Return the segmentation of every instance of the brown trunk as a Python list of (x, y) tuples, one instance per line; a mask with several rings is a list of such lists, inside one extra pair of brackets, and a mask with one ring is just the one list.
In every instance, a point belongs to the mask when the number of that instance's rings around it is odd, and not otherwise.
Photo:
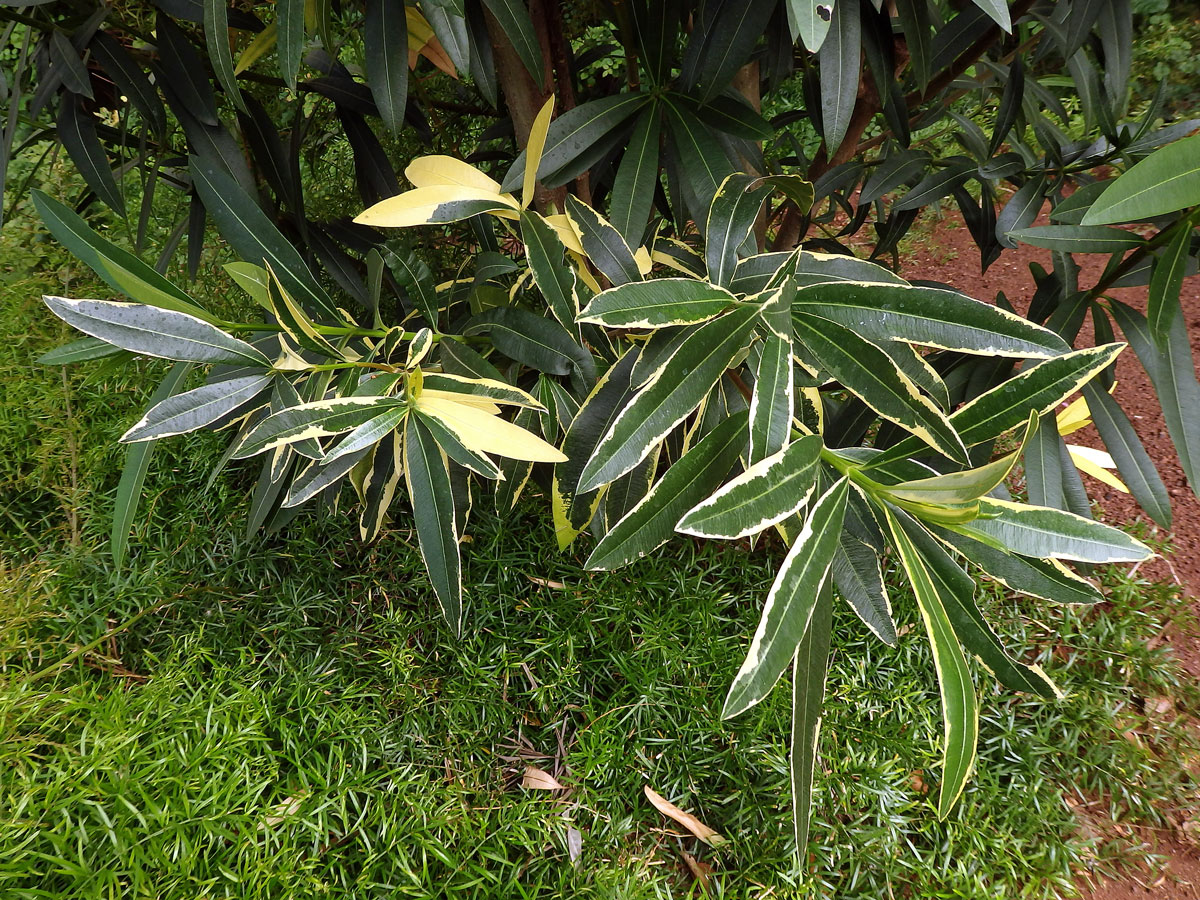
[[(553, 55), (548, 33), (546, 7), (554, 4), (556, 0), (530, 0), (530, 13), (540, 45), (544, 65), (541, 85), (534, 81), (502, 29), (490, 12), (485, 11), (486, 24), (492, 43), (497, 75), (514, 128), (514, 134), (519, 148), (525, 150), (534, 120), (553, 90), (554, 82), (552, 65)], [(537, 209), (545, 211), (552, 207), (561, 208), (565, 202), (566, 188), (545, 189), (539, 182), (535, 190), (534, 204)]]

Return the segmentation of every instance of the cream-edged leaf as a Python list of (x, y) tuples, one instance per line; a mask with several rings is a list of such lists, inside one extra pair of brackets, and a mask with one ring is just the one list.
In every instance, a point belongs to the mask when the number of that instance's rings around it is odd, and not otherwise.
[(539, 437), (503, 419), (472, 406), (423, 393), (416, 403), (417, 408), (426, 415), (435, 418), (456, 436), (467, 448), (479, 453), (492, 454), (510, 458), (539, 462), (562, 462), (566, 460), (565, 455)]

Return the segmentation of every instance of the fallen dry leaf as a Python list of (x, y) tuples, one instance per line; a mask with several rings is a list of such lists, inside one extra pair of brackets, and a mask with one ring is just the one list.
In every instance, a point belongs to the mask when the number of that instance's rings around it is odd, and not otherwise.
[(562, 582), (531, 575), (526, 575), (529, 581), (536, 585), (556, 590), (562, 590), (566, 589), (566, 585)]
[(553, 776), (541, 769), (531, 766), (527, 766), (522, 781), (522, 788), (528, 790), (562, 790), (565, 788)]
[(685, 812), (664, 798), (647, 785), (644, 785), (644, 792), (647, 798), (658, 811), (682, 825), (695, 836), (710, 846), (717, 847), (727, 842), (726, 838), (707, 826), (694, 816)]
[(701, 861), (696, 860), (695, 858), (685, 851), (681, 851), (683, 859), (689, 870), (702, 890), (707, 890), (709, 883), (709, 877), (713, 871), (712, 867)]

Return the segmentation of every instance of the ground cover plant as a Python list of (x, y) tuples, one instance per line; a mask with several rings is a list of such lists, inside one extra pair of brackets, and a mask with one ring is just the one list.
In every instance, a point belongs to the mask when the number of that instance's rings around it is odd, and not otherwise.
[[(542, 489), (561, 549), (589, 531), (589, 569), (616, 569), (652, 552), (676, 533), (738, 541), (774, 530), (789, 546), (722, 712), (731, 717), (762, 701), (789, 666), (792, 674), (791, 772), (799, 849), (808, 841), (809, 805), (836, 593), (885, 644), (899, 638), (881, 560), (897, 560), (917, 601), (941, 689), (943, 727), (937, 813), (948, 816), (973, 771), (980, 711), (967, 655), (977, 656), (1005, 687), (1053, 698), (1058, 690), (1041, 669), (1013, 656), (977, 607), (975, 573), (1046, 601), (1094, 604), (1100, 592), (1063, 564), (1143, 560), (1149, 548), (1092, 518), (1077, 470), (1097, 464), (1064, 444), (1058, 406), (1081, 388), (1121, 475), (1157, 522), (1170, 522), (1169, 498), (1124, 414), (1102, 388), (1121, 345), (1111, 340), (1115, 319), (1154, 380), (1185, 469), (1195, 485), (1196, 429), (1184, 412), (1200, 394), (1179, 308), (1180, 283), (1194, 261), (1196, 123), (1160, 124), (1158, 100), (1127, 121), (1130, 9), (1125, 3), (974, 6), (764, 3), (626, 9), (613, 23), (626, 71), (598, 76), (586, 101), (575, 93), (569, 23), (555, 4), (488, 3), (483, 10), (367, 4), (362, 32), (333, 33), (360, 13), (283, 5), (271, 26), (210, 4), (161, 12), (155, 20), (152, 88), (121, 39), (147, 40), (135, 19), (101, 32), (103, 18), (53, 4), (10, 20), (21, 43), (13, 81), (20, 88), (30, 57), (45, 61), (26, 108), (34, 115), (58, 93), (57, 132), (95, 197), (123, 209), (110, 157), (189, 189), (189, 267), (197, 269), (206, 213), (243, 259), (225, 270), (267, 317), (231, 321), (96, 231), (72, 208), (41, 192), (33, 200), (51, 232), (128, 300), (46, 296), (51, 311), (90, 336), (45, 356), (59, 364), (135, 353), (178, 361), (125, 439), (133, 446), (118, 493), (113, 559), (120, 567), (152, 448), (161, 439), (208, 427), (233, 436), (222, 462), (264, 456), (249, 512), (251, 528), (288, 526), (304, 503), (334, 510), (348, 481), (358, 495), (360, 537), (375, 539), (399, 495), (412, 504), (416, 541), (446, 622), (456, 637), (475, 626), (464, 615), (462, 540), (475, 505), (511, 510), (529, 482)], [(1002, 297), (988, 305), (945, 286), (905, 282), (886, 262), (922, 207), (949, 195), (960, 209), (987, 265), (1016, 240), (1056, 251), (1023, 317)], [(482, 102), (503, 102), (521, 153), (477, 157), (495, 176), (444, 153), (406, 161), (401, 181), (363, 116), (374, 115), (393, 133), (423, 109), (408, 98), (409, 68), (423, 58), (449, 75), (470, 72)], [(299, 182), (308, 143), (330, 131), (320, 96), (333, 101), (366, 209), (353, 222), (309, 220)], [(256, 65), (273, 46), (289, 88), (309, 37), (306, 65), (323, 73), (290, 100), (297, 117), (287, 140), (248, 89)], [(91, 109), (93, 72), (73, 56), (86, 46), (130, 103), (103, 137)], [(760, 92), (796, 69), (806, 106), (769, 124), (757, 112)], [(431, 227), (449, 241), (429, 259), (386, 229)], [(1079, 286), (1072, 253), (1106, 252), (1112, 261), (1096, 285)], [(1103, 295), (1142, 278), (1151, 285), (1146, 316)], [(269, 195), (243, 158), (217, 104), (230, 106)], [(197, 15), (218, 93), (180, 20)], [(1031, 503), (1013, 502), (1002, 483), (1020, 458)], [(845, 255), (845, 240), (873, 225), (871, 260)], [(996, 107), (989, 133), (960, 110), (964, 100)], [(187, 142), (186, 166), (168, 138), (168, 107)], [(233, 60), (230, 29), (259, 33)], [(336, 57), (361, 53), (367, 87)], [(1084, 137), (1065, 111), (1063, 89), (1080, 105)], [(1089, 315), (1099, 345), (1072, 347)], [(941, 125), (966, 155), (922, 131)], [(1107, 184), (1092, 173), (1112, 164), (1128, 170)], [(188, 380), (193, 364), (211, 365), (200, 384)], [(125, 138), (130, 126), (144, 129), (136, 150)], [(462, 102), (427, 96), (429, 110)], [(1052, 224), (1033, 224), (1048, 199)], [(1065, 63), (1071, 80), (1045, 74)]]

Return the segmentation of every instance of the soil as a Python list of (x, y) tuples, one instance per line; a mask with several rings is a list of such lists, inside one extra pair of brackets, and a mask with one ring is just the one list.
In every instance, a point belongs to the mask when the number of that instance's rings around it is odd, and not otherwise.
[[(1184, 615), (1172, 622), (1162, 636), (1191, 677), (1200, 679), (1200, 502), (1186, 482), (1147, 375), (1130, 349), (1118, 359), (1116, 397), (1127, 412), (1169, 491), (1173, 513), (1172, 529), (1167, 536), (1144, 514), (1130, 496), (1085, 476), (1090, 495), (1101, 504), (1104, 519), (1112, 523), (1143, 522), (1151, 535), (1171, 538), (1173, 550), (1166, 556), (1143, 563), (1140, 573), (1149, 579), (1181, 584)], [(943, 282), (976, 298), (990, 300), (1001, 290), (1018, 310), (1027, 308), (1035, 286), (1028, 266), (1033, 261), (1050, 270), (1050, 252), (1025, 245), (1006, 253), (981, 275), (978, 251), (963, 223), (947, 219), (926, 246), (905, 257), (904, 277)], [(1147, 830), (1136, 834), (1149, 850), (1166, 861), (1160, 868), (1128, 871), (1113, 879), (1084, 874), (1076, 887), (1084, 900), (1144, 900), (1151, 897), (1163, 900), (1200, 900), (1200, 847), (1179, 837)], [(1199, 274), (1186, 280), (1181, 300), (1195, 359), (1200, 359), (1200, 278)], [(1079, 255), (1081, 286), (1090, 286), (1098, 281), (1105, 260), (1101, 256)], [(1145, 312), (1147, 288), (1112, 290), (1111, 295)], [(1093, 427), (1072, 434), (1071, 442), (1103, 447)], [(1085, 332), (1080, 341), (1091, 339)]]

